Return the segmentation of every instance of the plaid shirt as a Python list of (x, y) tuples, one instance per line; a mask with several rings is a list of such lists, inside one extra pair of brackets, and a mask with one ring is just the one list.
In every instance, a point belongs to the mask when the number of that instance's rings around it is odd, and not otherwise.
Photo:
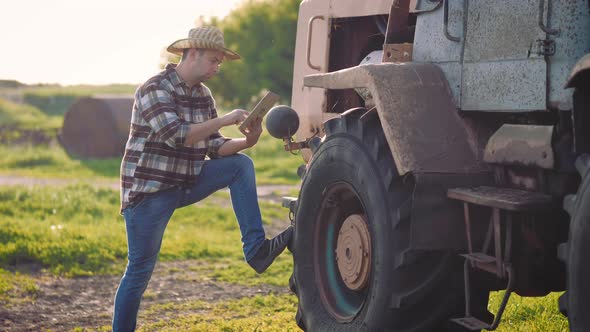
[(200, 123), (217, 117), (215, 102), (209, 89), (203, 84), (189, 88), (177, 73), (173, 64), (168, 64), (164, 70), (146, 82), (137, 89), (131, 119), (130, 132), (121, 166), (121, 210), (125, 209), (132, 201), (140, 195), (195, 183), (204, 163), (205, 157), (216, 158), (219, 147), (227, 140), (218, 131), (207, 139), (188, 146), (184, 145), (190, 123)]

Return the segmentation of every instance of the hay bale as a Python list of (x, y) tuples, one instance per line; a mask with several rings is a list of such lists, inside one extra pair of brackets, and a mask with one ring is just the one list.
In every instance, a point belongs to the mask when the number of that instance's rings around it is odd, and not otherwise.
[(122, 156), (128, 136), (133, 102), (133, 98), (115, 97), (84, 97), (74, 102), (64, 116), (64, 123), (59, 136), (59, 140), (69, 154), (80, 158), (88, 159), (118, 157)]

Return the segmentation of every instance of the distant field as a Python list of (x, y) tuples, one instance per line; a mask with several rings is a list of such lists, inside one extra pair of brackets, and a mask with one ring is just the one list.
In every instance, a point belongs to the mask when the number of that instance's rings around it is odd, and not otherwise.
[[(63, 123), (63, 115), (71, 103), (81, 96), (111, 94), (128, 95), (133, 93), (135, 86), (127, 85), (110, 85), (108, 86), (85, 86), (63, 87), (50, 86), (30, 87), (19, 90), (24, 97), (23, 104), (17, 103), (0, 98), (0, 174), (11, 174), (21, 176), (63, 178), (91, 180), (95, 178), (118, 178), (119, 174), (120, 158), (97, 160), (82, 160), (69, 156), (56, 142), (56, 134)], [(258, 145), (244, 152), (254, 159), (257, 172), (257, 180), (259, 184), (295, 184), (298, 180), (296, 173), (297, 167), (303, 163), (302, 157), (284, 151), (282, 141), (273, 138), (264, 132)], [(235, 127), (226, 127), (221, 130), (227, 137), (244, 137)], [(0, 96), (7, 91), (0, 89)], [(34, 142), (45, 143), (38, 145)], [(225, 112), (220, 110), (221, 115)]]
[(89, 85), (64, 86), (48, 85), (41, 85), (27, 86), (15, 88), (0, 87), (0, 97), (27, 104), (36, 107), (48, 116), (61, 116), (67, 111), (74, 101), (81, 97), (100, 95), (122, 95), (126, 96), (133, 95), (137, 85), (120, 84), (115, 84), (111, 85), (101, 85), (97, 86)]
[[(0, 174), (44, 178), (72, 179), (85, 181), (102, 180), (117, 180), (119, 176), (120, 158), (115, 158), (96, 160), (82, 160), (69, 156), (62, 147), (56, 144), (49, 146), (14, 145), (9, 146), (0, 144)], [(282, 142), (273, 138), (265, 133), (255, 147), (244, 152), (253, 158), (256, 170), (257, 184), (296, 184), (299, 180), (296, 173), (298, 166), (304, 163), (300, 155), (292, 155), (283, 150)]]

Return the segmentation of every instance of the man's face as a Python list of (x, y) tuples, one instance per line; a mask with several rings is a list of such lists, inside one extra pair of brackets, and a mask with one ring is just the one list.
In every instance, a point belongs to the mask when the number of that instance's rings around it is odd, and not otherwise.
[(194, 50), (195, 61), (194, 65), (194, 70), (195, 76), (200, 82), (204, 82), (208, 80), (212, 77), (219, 72), (220, 66), (224, 59), (224, 55), (221, 51), (206, 49), (203, 51)]

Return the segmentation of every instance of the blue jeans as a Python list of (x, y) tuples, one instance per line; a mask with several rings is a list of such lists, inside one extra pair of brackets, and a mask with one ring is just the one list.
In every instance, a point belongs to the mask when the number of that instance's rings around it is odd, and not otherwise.
[(123, 211), (126, 224), (128, 248), (128, 263), (115, 297), (113, 324), (113, 332), (135, 330), (136, 320), (141, 298), (151, 277), (161, 246), (163, 235), (169, 220), (176, 208), (183, 207), (198, 202), (216, 191), (226, 187), (230, 189), (232, 205), (239, 224), (242, 237), (243, 249), (246, 260), (251, 259), (263, 243), (265, 237), (257, 198), (254, 167), (251, 159), (243, 153), (231, 156), (206, 161), (199, 176), (197, 184), (189, 187), (172, 189), (145, 195)]

